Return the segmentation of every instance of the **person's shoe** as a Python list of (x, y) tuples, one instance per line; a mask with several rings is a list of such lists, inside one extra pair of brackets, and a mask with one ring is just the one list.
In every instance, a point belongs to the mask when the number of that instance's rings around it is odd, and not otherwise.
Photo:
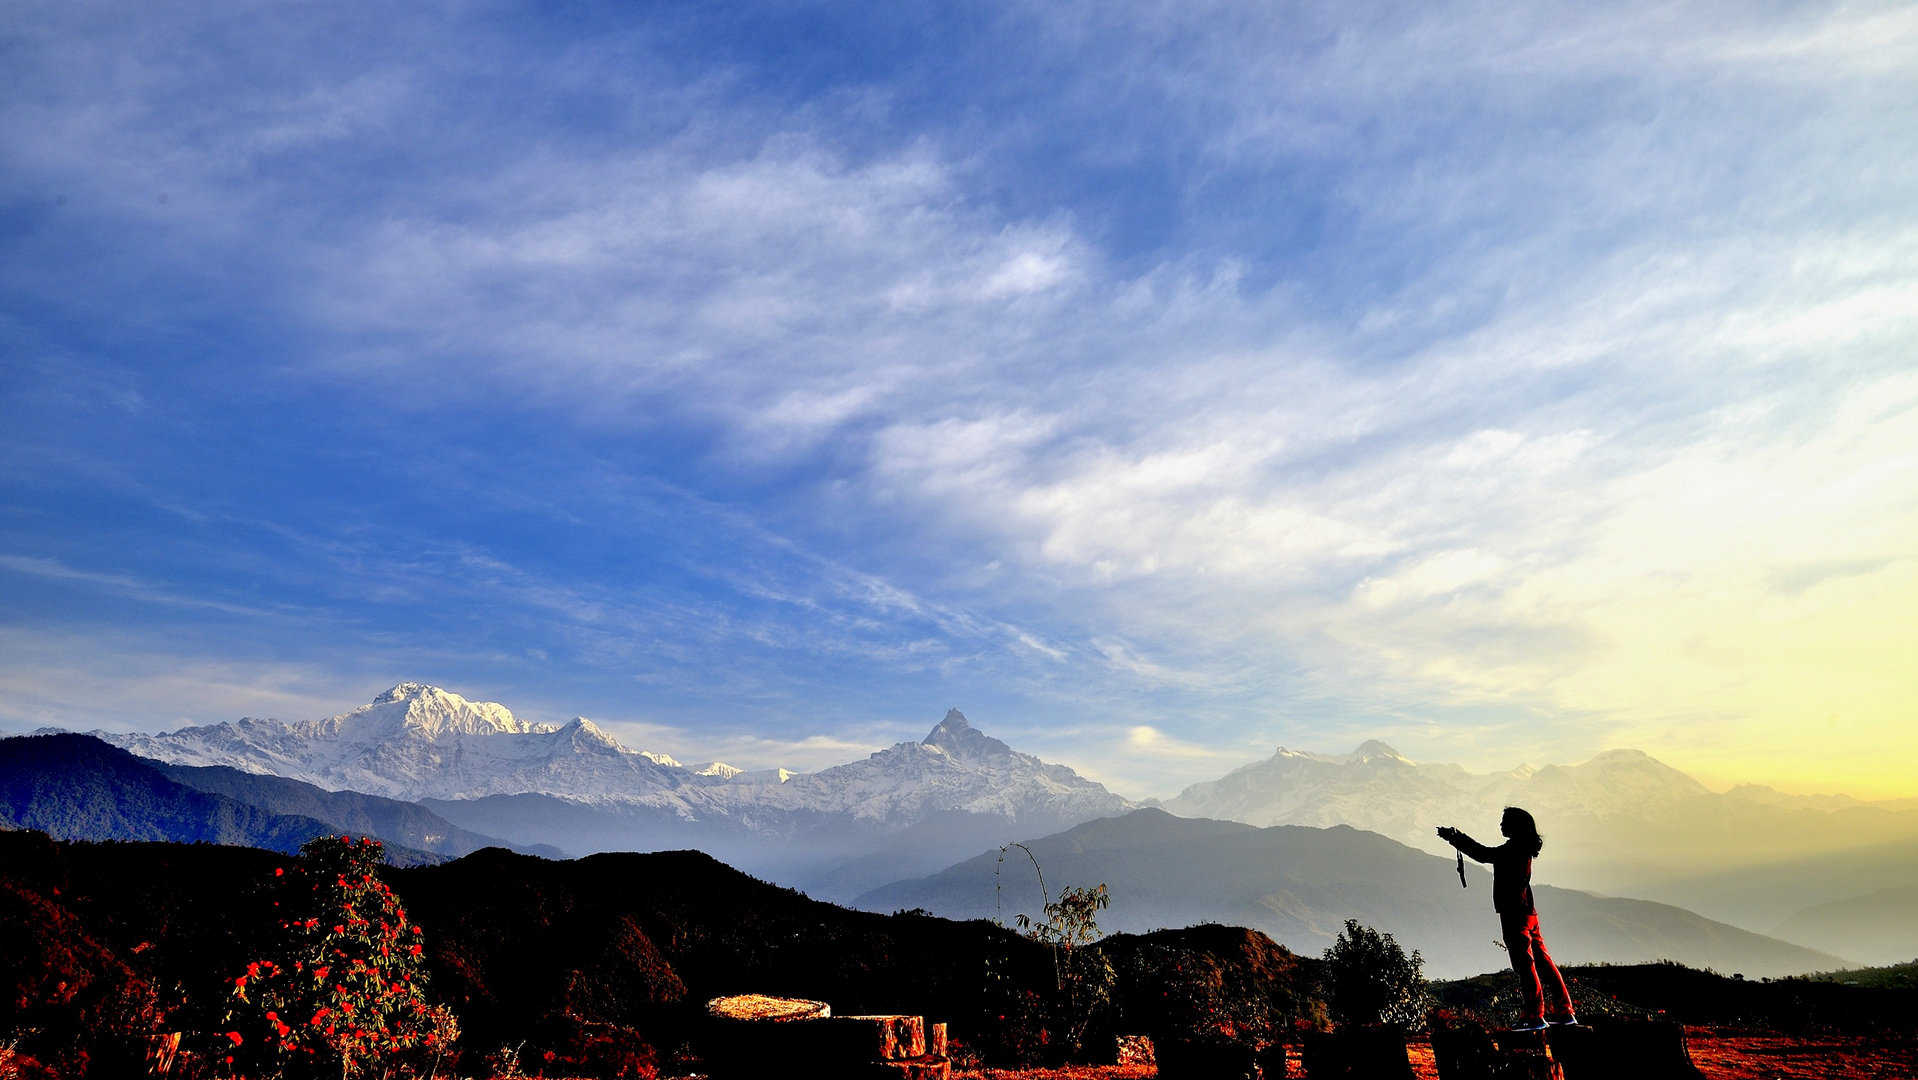
[(1511, 1030), (1517, 1032), (1533, 1032), (1546, 1030), (1547, 1025), (1542, 1017), (1533, 1020), (1522, 1022), (1514, 1026)]
[(1574, 1026), (1578, 1026), (1576, 1015), (1568, 1013), (1563, 1018), (1554, 1018), (1548, 1021), (1548, 1025), (1553, 1027)]

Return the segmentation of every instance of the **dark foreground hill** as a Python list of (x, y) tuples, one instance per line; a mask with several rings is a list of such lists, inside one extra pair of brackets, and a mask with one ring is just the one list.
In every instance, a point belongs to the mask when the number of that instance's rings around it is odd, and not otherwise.
[(352, 792), (331, 792), (285, 778), (247, 774), (231, 768), (176, 766), (141, 758), (88, 735), (61, 733), (0, 739), (0, 817), (61, 839), (199, 842), (258, 847), (291, 853), (312, 836), (338, 832), (376, 836), (386, 842), (390, 862), (396, 865), (422, 865), (499, 844), (497, 840), (456, 826), (419, 805)]
[[(476, 1071), (487, 1053), (523, 1044), (522, 1061), (547, 1049), (590, 1070), (582, 1049), (618, 1037), (668, 1056), (700, 1033), (699, 1008), (711, 996), (753, 991), (828, 1000), (839, 1013), (911, 1012), (950, 1022), (956, 1039), (997, 1061), (1055, 1052), (1054, 971), (1050, 952), (1001, 926), (912, 915), (883, 915), (840, 908), (748, 877), (700, 853), (608, 854), (562, 863), (489, 848), (443, 865), (388, 870), (384, 876), (422, 928), (434, 997), (450, 1005), (461, 1021), (466, 1062)], [(0, 983), (0, 1034), (37, 1029), (49, 1056), (74, 1055), (83, 1040), (146, 1030), (224, 1031), (234, 976), (261, 955), (276, 925), (271, 884), (290, 860), (275, 852), (204, 844), (60, 843), (33, 832), (0, 832), (0, 953), (10, 959)], [(1241, 1032), (1258, 1029), (1275, 1039), (1313, 996), (1314, 967), (1253, 931), (1212, 926), (1108, 943), (1119, 980), (1100, 1024), (1109, 1032), (1121, 1017), (1144, 1016), (1146, 997), (1176, 986), (1195, 1007), (1152, 1026), (1214, 1024), (1229, 1009)]]
[[(1028, 843), (1052, 885), (1107, 883), (1114, 898), (1104, 926), (1133, 931), (1210, 921), (1253, 927), (1301, 953), (1316, 954), (1328, 947), (1348, 917), (1394, 935), (1404, 947), (1421, 951), (1432, 975), (1455, 977), (1504, 968), (1488, 872), (1468, 865), (1471, 887), (1462, 890), (1452, 862), (1344, 825), (1327, 829), (1298, 826), (1257, 828), (1239, 823), (1180, 818), (1154, 808), (1093, 822)], [(1840, 958), (1730, 926), (1669, 905), (1541, 886), (1536, 890), (1548, 943), (1561, 963), (1632, 962), (1668, 959), (1692, 966), (1764, 977), (1847, 967)], [(858, 905), (875, 910), (917, 907), (957, 919), (1037, 909), (1039, 893), (1023, 857), (1001, 863), (990, 852), (923, 879), (900, 882), (861, 896)]]
[(420, 804), (350, 791), (329, 791), (304, 782), (276, 776), (254, 774), (223, 766), (190, 766), (154, 762), (164, 775), (199, 791), (224, 795), (278, 814), (306, 816), (326, 822), (336, 831), (379, 837), (389, 843), (441, 856), (458, 857), (487, 847), (512, 846), (531, 854), (553, 857), (562, 856), (555, 848), (530, 845), (508, 845), (498, 838), (459, 827)]

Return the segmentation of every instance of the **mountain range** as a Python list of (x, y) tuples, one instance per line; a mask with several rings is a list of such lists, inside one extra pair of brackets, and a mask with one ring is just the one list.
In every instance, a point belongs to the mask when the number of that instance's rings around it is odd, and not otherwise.
[[(335, 832), (374, 832), (389, 840), (389, 855), (396, 865), (431, 863), (453, 853), (468, 835), (440, 821), (440, 828), (406, 829), (410, 817), (423, 811), (416, 807), (387, 814), (354, 805), (367, 797), (312, 789), (289, 798), (284, 790), (257, 801), (199, 787), (168, 777), (164, 767), (84, 735), (54, 734), (0, 739), (0, 820), (66, 840), (166, 841), (246, 846), (291, 853), (314, 836)], [(436, 853), (403, 843), (403, 836), (443, 849)], [(365, 830), (353, 828), (377, 820), (388, 828)], [(474, 836), (471, 851), (491, 842)]]
[[(503, 706), (418, 683), (401, 683), (357, 709), (320, 720), (245, 719), (157, 734), (94, 734), (162, 767), (169, 779), (196, 790), (340, 825), (444, 856), (468, 850), (475, 835), (554, 854), (697, 847), (745, 870), (844, 902), (1023, 837), (1047, 836), (1143, 805), (982, 733), (954, 708), (922, 740), (902, 742), (859, 760), (811, 773), (772, 769), (748, 772), (721, 761), (686, 767), (668, 753), (630, 748), (582, 716), (564, 724), (526, 723)], [(1255, 825), (1352, 826), (1429, 853), (1450, 855), (1431, 827), (1455, 823), (1487, 840), (1504, 804), (1532, 808), (1548, 837), (1540, 883), (1669, 902), (1751, 930), (1786, 929), (1851, 960), (1907, 960), (1901, 921), (1918, 921), (1918, 810), (1836, 797), (1803, 798), (1749, 785), (1720, 793), (1636, 750), (1609, 751), (1583, 763), (1476, 773), (1457, 765), (1418, 763), (1373, 740), (1342, 756), (1289, 749), (1188, 789), (1162, 805), (1174, 815)], [(1882, 914), (1833, 926), (1830, 912), (1855, 902)], [(319, 797), (329, 792), (355, 800), (359, 818)], [(421, 816), (406, 826), (397, 806)]]
[[(1869, 804), (1843, 796), (1796, 796), (1754, 784), (1720, 793), (1636, 750), (1614, 750), (1580, 763), (1474, 774), (1457, 765), (1417, 763), (1375, 740), (1342, 757), (1280, 748), (1272, 757), (1187, 789), (1162, 805), (1173, 813), (1260, 825), (1348, 825), (1380, 833), (1412, 847), (1450, 857), (1450, 848), (1436, 838), (1433, 826), (1452, 823), (1495, 843), (1501, 807), (1519, 805), (1535, 814), (1547, 845), (1535, 869), (1540, 880), (1564, 886), (1665, 900), (1740, 926), (1770, 930), (1807, 908), (1851, 900), (1888, 889), (1903, 897), (1918, 887), (1918, 813), (1896, 805)], [(1861, 928), (1842, 954), (1879, 963), (1907, 959), (1907, 935)], [(1918, 906), (1906, 906), (1902, 916), (1918, 924)]]
[(582, 716), (564, 725), (525, 723), (499, 703), (475, 702), (438, 687), (404, 682), (352, 711), (312, 722), (253, 718), (157, 734), (94, 732), (97, 737), (135, 754), (179, 767), (217, 768), (418, 802), (452, 825), (528, 847), (545, 845), (577, 856), (599, 851), (698, 846), (744, 868), (805, 886), (817, 895), (843, 898), (905, 875), (927, 872), (981, 847), (1132, 809), (1138, 805), (1061, 766), (1018, 751), (972, 727), (960, 710), (951, 709), (923, 740), (902, 742), (861, 759), (809, 774), (777, 769), (746, 772), (721, 761), (688, 768), (667, 754), (629, 748)]
[[(1134, 932), (1204, 920), (1251, 927), (1305, 955), (1330, 946), (1348, 917), (1395, 936), (1405, 948), (1421, 950), (1429, 973), (1458, 978), (1503, 966), (1489, 873), (1473, 865), (1466, 873), (1471, 886), (1462, 889), (1453, 862), (1411, 849), (1384, 836), (1347, 827), (1251, 826), (1242, 823), (1179, 817), (1148, 807), (1026, 842), (1052, 896), (1067, 886), (1107, 885), (1112, 899), (1099, 921), (1103, 928)], [(1845, 967), (1842, 958), (1720, 923), (1669, 905), (1542, 886), (1535, 890), (1547, 941), (1560, 964), (1665, 960), (1757, 977)], [(1025, 854), (989, 852), (927, 877), (895, 883), (861, 896), (857, 905), (872, 910), (921, 909), (958, 920), (1038, 914), (1045, 899)]]

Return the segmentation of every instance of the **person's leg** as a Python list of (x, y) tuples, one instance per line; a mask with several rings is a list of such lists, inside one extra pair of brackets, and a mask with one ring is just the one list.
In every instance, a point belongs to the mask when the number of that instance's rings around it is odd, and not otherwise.
[(1551, 957), (1543, 940), (1535, 914), (1529, 923), (1530, 950), (1535, 971), (1534, 985), (1542, 984), (1543, 991), (1551, 994), (1554, 1016), (1561, 1018), (1571, 1018), (1574, 1012), (1570, 997), (1562, 976)]
[(1510, 961), (1519, 980), (1523, 1000), (1521, 1022), (1543, 1022), (1542, 987), (1533, 960), (1533, 943), (1537, 925), (1536, 916), (1523, 914), (1509, 915), (1501, 913), (1502, 928)]

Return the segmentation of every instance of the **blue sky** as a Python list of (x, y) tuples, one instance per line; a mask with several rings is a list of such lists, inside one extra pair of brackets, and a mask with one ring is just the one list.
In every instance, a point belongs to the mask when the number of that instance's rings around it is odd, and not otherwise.
[(403, 678), (430, 681), (543, 720), (586, 714), (633, 743), (683, 758), (816, 768), (923, 732), (954, 704), (991, 732), (1137, 794), (1166, 794), (1287, 745), (1336, 751), (1381, 736), (1412, 756), (1490, 769), (1636, 746), (1714, 781), (1905, 796), (1918, 769), (1918, 362), (1918, 12), (1905, 5), (878, 5), (340, 5), (8, 3), (0, 131), (0, 727), (165, 728), (250, 714), (301, 718), (343, 711)]

